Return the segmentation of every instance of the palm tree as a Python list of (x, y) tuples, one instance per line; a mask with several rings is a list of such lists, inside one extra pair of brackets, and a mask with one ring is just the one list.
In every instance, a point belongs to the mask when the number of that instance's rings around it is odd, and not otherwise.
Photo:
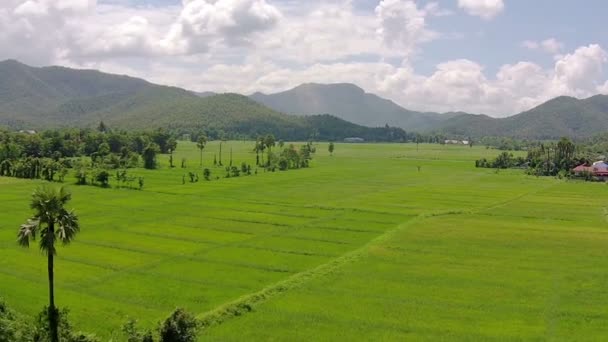
[(71, 199), (71, 195), (64, 187), (58, 188), (53, 188), (44, 186), (35, 190), (32, 196), (32, 200), (30, 206), (35, 212), (33, 217), (28, 219), (26, 223), (21, 225), (18, 234), (18, 243), (24, 247), (29, 247), (30, 240), (34, 240), (39, 236), (40, 242), (39, 241), (40, 250), (47, 255), (48, 263), (49, 303), (48, 314), (51, 338), (52, 342), (58, 342), (58, 311), (55, 306), (54, 299), (54, 273), (53, 268), (56, 251), (55, 242), (58, 241), (65, 245), (69, 244), (80, 230), (77, 216), (71, 211), (66, 210), (64, 206)]

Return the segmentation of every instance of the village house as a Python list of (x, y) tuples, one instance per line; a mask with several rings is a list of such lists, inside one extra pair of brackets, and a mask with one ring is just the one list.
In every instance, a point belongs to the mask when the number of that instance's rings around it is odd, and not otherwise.
[(608, 164), (603, 161), (598, 161), (589, 166), (583, 164), (576, 167), (572, 170), (576, 176), (582, 176), (586, 174), (589, 174), (594, 176), (603, 178), (608, 177)]

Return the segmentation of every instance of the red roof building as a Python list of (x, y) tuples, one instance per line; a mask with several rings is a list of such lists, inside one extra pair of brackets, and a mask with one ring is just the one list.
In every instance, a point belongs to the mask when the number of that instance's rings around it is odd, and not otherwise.
[(592, 166), (580, 165), (573, 169), (574, 174), (580, 174), (586, 172), (598, 177), (608, 177), (608, 163), (607, 165), (604, 161), (594, 162)]

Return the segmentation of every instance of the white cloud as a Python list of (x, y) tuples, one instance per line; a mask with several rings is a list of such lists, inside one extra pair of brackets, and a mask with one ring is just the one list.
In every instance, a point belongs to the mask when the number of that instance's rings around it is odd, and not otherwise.
[[(418, 43), (429, 41), (436, 38), (438, 34), (428, 29), (426, 23), (426, 18), (427, 12), (418, 8), (415, 2), (410, 0), (382, 0), (374, 10), (380, 22), (380, 26), (377, 30), (379, 36), (383, 39), (387, 46), (392, 48), (401, 49), (405, 52), (412, 50)], [(436, 11), (433, 6), (429, 11)]]
[(543, 41), (540, 44), (544, 51), (545, 51), (552, 54), (556, 54), (560, 52), (564, 47), (564, 44), (554, 38), (550, 38)]
[(290, 13), (289, 18), (281, 21), (274, 30), (264, 35), (258, 43), (258, 47), (255, 52), (258, 56), (270, 59), (301, 63), (314, 63), (320, 61), (330, 61), (372, 52), (384, 55), (390, 55), (396, 52), (383, 46), (383, 42), (379, 40), (375, 33), (378, 23), (374, 16), (357, 13), (353, 10), (350, 0), (330, 3), (321, 3)]
[(532, 50), (538, 49), (539, 47), (539, 43), (535, 41), (529, 40), (524, 40), (521, 45), (526, 48)]
[(450, 13), (432, 2), (420, 7), (412, 0), (381, 0), (373, 11), (356, 8), (350, 0), (314, 1), (309, 2), (258, 0), (191, 0), (170, 6), (130, 6), (128, 1), (119, 1), (112, 4), (81, 0), (2, 0), (0, 5), (0, 59), (15, 58), (31, 64), (59, 64), (74, 67), (90, 68), (142, 77), (157, 83), (174, 85), (195, 90), (249, 93), (257, 91), (274, 92), (291, 88), (305, 82), (352, 82), (369, 91), (391, 99), (409, 109), (427, 111), (466, 111), (500, 116), (517, 113), (559, 95), (586, 97), (599, 92), (608, 93), (608, 83), (603, 69), (608, 60), (607, 52), (598, 45), (583, 46), (571, 51), (564, 51), (564, 44), (553, 38), (522, 43), (526, 48), (546, 51), (554, 57), (553, 66), (543, 66), (527, 61), (517, 61), (501, 66), (495, 74), (490, 73), (480, 60), (466, 59), (442, 60), (429, 72), (421, 73), (415, 66), (425, 42), (450, 36), (434, 32), (428, 20), (445, 20)]
[(172, 27), (170, 33), (163, 42), (165, 46), (172, 50), (176, 50), (186, 54), (206, 52), (210, 45), (219, 40), (228, 45), (237, 45), (250, 44), (256, 33), (269, 30), (277, 24), (282, 16), (281, 12), (275, 7), (263, 0), (183, 0), (183, 8), (176, 23)]
[(545, 69), (533, 62), (522, 62), (502, 66), (495, 77), (487, 77), (482, 66), (470, 60), (456, 60), (438, 64), (435, 71), (429, 76), (416, 75), (409, 66), (405, 66), (406, 72), (395, 72), (396, 77), (389, 77), (392, 86), (377, 87), (405, 106), (424, 110), (445, 111), (462, 110), (500, 116), (511, 115), (530, 108), (557, 96), (564, 95), (579, 97), (587, 97), (608, 89), (603, 76), (603, 67), (608, 61), (608, 53), (598, 45), (592, 45), (580, 47), (573, 52), (562, 57), (555, 62), (553, 69)]
[(503, 0), (458, 0), (458, 6), (464, 10), (471, 15), (480, 17), (486, 20), (489, 20), (493, 18), (503, 11), (505, 6)]
[(78, 31), (75, 24), (79, 17), (85, 16), (95, 9), (96, 4), (95, 0), (31, 0), (27, 1), (13, 0), (5, 0), (0, 3), (0, 58), (17, 58), (31, 63), (42, 64), (53, 62), (55, 55), (60, 53), (66, 44), (73, 39), (73, 32)]
[(599, 86), (598, 85), (597, 91), (601, 94), (608, 95), (608, 81), (606, 81), (603, 85)]
[(556, 55), (560, 53), (564, 48), (564, 44), (558, 40), (554, 38), (550, 38), (539, 42), (530, 40), (523, 41), (521, 45), (526, 48), (532, 50), (537, 50), (539, 49), (550, 54)]
[(595, 43), (591, 45), (580, 47), (572, 53), (564, 56), (556, 62), (554, 70), (553, 91), (554, 95), (561, 94), (566, 94), (574, 96), (586, 96), (591, 94), (597, 90), (597, 88), (602, 81), (603, 67), (608, 61), (608, 53)]

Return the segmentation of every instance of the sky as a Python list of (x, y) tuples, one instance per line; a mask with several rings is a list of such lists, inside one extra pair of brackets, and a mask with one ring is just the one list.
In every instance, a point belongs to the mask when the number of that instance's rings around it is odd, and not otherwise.
[(604, 18), (608, 10), (608, 0), (573, 1), (569, 0), (288, 0), (0, 0), (0, 60), (13, 59), (35, 66), (59, 65), (141, 77), (155, 83), (177, 86), (196, 91), (232, 92), (250, 94), (257, 91), (272, 93), (287, 90), (303, 83), (354, 83), (367, 91), (389, 99), (411, 110), (444, 112), (463, 111), (501, 117), (512, 115), (531, 108), (554, 97), (565, 95), (584, 98), (600, 93), (608, 95), (608, 31)]

